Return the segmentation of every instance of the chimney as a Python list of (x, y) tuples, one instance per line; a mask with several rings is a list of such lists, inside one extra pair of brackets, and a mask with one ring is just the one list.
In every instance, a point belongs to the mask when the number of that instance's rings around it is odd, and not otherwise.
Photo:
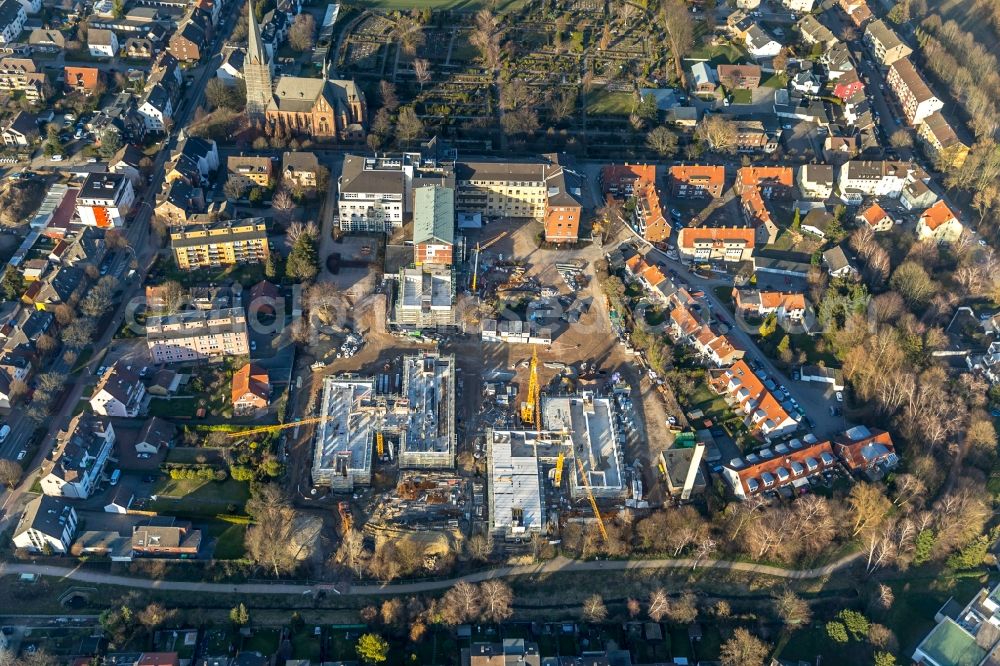
[(695, 446), (688, 472), (682, 489), (681, 498), (683, 500), (689, 499), (696, 480), (701, 461), (704, 454), (705, 444), (702, 442), (697, 442)]

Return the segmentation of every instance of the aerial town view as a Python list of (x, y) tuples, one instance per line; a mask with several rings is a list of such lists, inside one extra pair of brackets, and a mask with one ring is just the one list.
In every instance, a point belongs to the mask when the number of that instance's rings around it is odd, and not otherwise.
[(1000, 663), (1000, 69), (999, 0), (0, 0), (0, 666), (696, 666), (995, 666)]

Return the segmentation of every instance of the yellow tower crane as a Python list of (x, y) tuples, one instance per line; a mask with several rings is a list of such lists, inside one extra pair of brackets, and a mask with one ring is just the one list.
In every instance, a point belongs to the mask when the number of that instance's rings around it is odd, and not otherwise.
[(506, 230), (483, 245), (477, 242), (475, 260), (471, 285), (471, 289), (474, 293), (477, 287), (478, 267), (479, 258), (481, 251), (488, 248), (506, 236), (508, 232)]
[(554, 487), (559, 488), (561, 484), (565, 454), (562, 452), (560, 452), (557, 458), (555, 470), (554, 475)]
[(577, 458), (576, 460), (582, 483), (585, 490), (595, 516), (601, 534), (606, 544), (610, 540), (597, 505), (596, 500), (593, 494), (585, 471), (581, 461)]
[(320, 416), (303, 419), (286, 423), (259, 427), (250, 429), (232, 432), (227, 435), (228, 438), (237, 438), (256, 434), (276, 432), (301, 425), (315, 424), (327, 420), (327, 416)]
[(527, 400), (521, 403), (521, 418), (523, 423), (529, 425), (535, 425), (537, 430), (540, 419), (538, 404), (540, 393), (540, 387), (538, 381), (537, 371), (538, 361), (536, 349), (533, 353), (529, 371), (529, 382), (527, 392)]
[(383, 458), (384, 452), (384, 439), (382, 431), (376, 431), (376, 441), (377, 451), (379, 459)]

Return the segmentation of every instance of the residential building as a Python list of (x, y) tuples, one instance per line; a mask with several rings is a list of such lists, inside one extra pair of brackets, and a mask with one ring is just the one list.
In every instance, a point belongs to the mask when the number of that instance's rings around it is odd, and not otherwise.
[(318, 188), (318, 176), (321, 168), (315, 154), (311, 152), (283, 152), (282, 157), (282, 182), (294, 188), (300, 188), (306, 190)]
[(3, 141), (5, 146), (20, 146), (25, 147), (34, 145), (40, 138), (40, 134), (36, 117), (33, 115), (23, 111), (18, 111), (11, 122), (4, 128), (2, 133)]
[(834, 83), (833, 92), (834, 96), (845, 102), (857, 94), (865, 92), (865, 86), (856, 69), (852, 67), (848, 71), (841, 73)]
[(815, 4), (815, 0), (782, 0), (782, 6), (794, 12), (804, 13), (811, 12), (813, 9)]
[(839, 182), (840, 195), (849, 203), (860, 203), (864, 196), (898, 198), (903, 188), (912, 178), (914, 174), (913, 164), (904, 162), (851, 160), (841, 168)]
[[(539, 160), (525, 161), (463, 162), (456, 165), (456, 209), (460, 212), (478, 213), (489, 218), (531, 218), (545, 222), (548, 214), (548, 190), (551, 178), (558, 178), (565, 173), (557, 155), (548, 155)], [(560, 200), (566, 194), (565, 183), (559, 190)], [(578, 226), (578, 218), (572, 221)]]
[(812, 95), (818, 95), (822, 88), (822, 83), (817, 75), (810, 71), (800, 71), (791, 79), (790, 84), (793, 91), (803, 94)]
[(877, 203), (873, 203), (858, 214), (856, 219), (860, 223), (875, 232), (879, 232), (888, 231), (892, 229), (895, 223), (892, 217)]
[(180, 61), (192, 63), (197, 62), (201, 59), (202, 53), (207, 43), (206, 31), (192, 15), (182, 22), (170, 38), (167, 47), (168, 52)]
[(599, 182), (603, 197), (607, 199), (611, 198), (623, 203), (633, 196), (637, 188), (649, 184), (655, 184), (657, 178), (655, 165), (626, 164), (622, 165), (609, 165), (602, 167), (599, 177)]
[(9, 44), (17, 41), (21, 33), (24, 29), (27, 18), (27, 14), (23, 5), (17, 0), (3, 0), (0, 3), (0, 44)]
[(28, 44), (31, 46), (52, 52), (57, 52), (65, 48), (66, 40), (65, 36), (59, 30), (42, 28), (34, 28), (29, 35)]
[[(736, 132), (735, 145), (737, 151), (743, 153), (770, 153), (777, 149), (778, 145), (766, 130), (762, 121), (752, 120), (732, 120), (731, 123)], [(716, 147), (710, 139), (710, 146)]]
[(634, 197), (635, 205), (631, 223), (636, 232), (646, 240), (652, 243), (661, 243), (668, 240), (671, 232), (671, 227), (663, 212), (658, 189), (654, 183), (644, 183), (637, 183)]
[(394, 323), (400, 326), (411, 328), (451, 327), (456, 325), (454, 276), (450, 268), (432, 265), (418, 268), (404, 268), (400, 270), (398, 278), (398, 291), (391, 318)]
[(89, 173), (77, 196), (76, 203), (76, 210), (82, 224), (105, 229), (123, 227), (126, 216), (131, 212), (135, 197), (134, 190), (131, 182), (125, 175), (116, 173)]
[(75, 535), (78, 521), (75, 509), (64, 501), (42, 494), (28, 502), (14, 530), (13, 541), (15, 547), (36, 553), (66, 554)]
[(76, 302), (82, 292), (85, 285), (85, 275), (83, 269), (73, 266), (62, 266), (46, 274), (43, 278), (30, 283), (22, 295), (21, 302), (38, 310), (46, 310), (50, 311), (60, 304)]
[(542, 221), (546, 241), (552, 243), (572, 243), (578, 241), (583, 209), (581, 198), (582, 189), (579, 175), (559, 164), (559, 156), (548, 156), (557, 167), (549, 170), (545, 177), (546, 187), (544, 217)]
[(154, 53), (154, 46), (151, 39), (143, 37), (129, 37), (125, 42), (123, 49), (126, 58), (140, 60), (148, 60), (152, 58)]
[(741, 206), (747, 222), (755, 232), (757, 246), (763, 246), (773, 243), (777, 237), (778, 229), (766, 202), (773, 200), (790, 198), (794, 192), (795, 172), (791, 167), (742, 167), (738, 170), (734, 190), (740, 196)]
[(178, 267), (183, 270), (249, 263), (260, 263), (265, 261), (270, 251), (267, 234), (267, 226), (263, 218), (251, 218), (240, 220), (225, 220), (217, 222), (186, 226), (173, 229), (170, 233), (170, 242)]
[(912, 656), (912, 661), (921, 666), (988, 666), (1000, 657), (1000, 584), (991, 590), (983, 588), (964, 606), (951, 597), (934, 615), (935, 626), (917, 646)]
[(67, 429), (56, 436), (56, 444), (49, 458), (42, 465), (40, 484), (43, 493), (48, 496), (87, 499), (95, 489), (101, 477), (116, 440), (115, 431), (109, 420), (86, 414), (79, 414), (71, 420)]
[(730, 262), (746, 261), (752, 258), (755, 245), (756, 233), (754, 229), (743, 227), (685, 227), (680, 230), (677, 242), (679, 253), (686, 261), (707, 261), (718, 260)]
[(759, 24), (755, 23), (749, 27), (745, 34), (744, 43), (747, 50), (751, 56), (758, 60), (775, 57), (782, 50), (783, 45), (779, 42)]
[(916, 229), (918, 241), (933, 240), (939, 243), (953, 244), (959, 241), (966, 230), (955, 213), (944, 200), (940, 200), (924, 211), (918, 221)]
[(826, 164), (807, 164), (799, 167), (796, 180), (799, 190), (803, 197), (807, 199), (826, 200), (832, 196), (835, 182), (833, 166)]
[(817, 207), (809, 210), (800, 220), (800, 227), (803, 232), (817, 236), (822, 239), (826, 239), (830, 232), (830, 227), (834, 226), (835, 220), (825, 207)]
[(839, 41), (830, 29), (819, 21), (816, 17), (811, 14), (807, 14), (798, 21), (797, 26), (803, 42), (809, 45), (820, 44), (823, 49), (831, 46)]
[(232, 87), (236, 85), (238, 81), (244, 81), (244, 70), (246, 54), (246, 49), (242, 48), (229, 48), (224, 51), (223, 59), (222, 63), (216, 72), (216, 76), (228, 86)]
[(100, 69), (93, 67), (65, 66), (64, 73), (65, 86), (70, 90), (88, 96), (95, 94), (100, 90), (102, 83)]
[(663, 467), (663, 474), (669, 495), (673, 498), (685, 501), (691, 498), (691, 494), (700, 495), (704, 493), (707, 487), (707, 475), (703, 470), (701, 464), (706, 446), (704, 442), (700, 441), (694, 442), (693, 446), (682, 445), (677, 438), (674, 446), (661, 452), (659, 457)]
[(161, 450), (168, 448), (173, 445), (177, 429), (172, 423), (161, 418), (154, 416), (146, 420), (138, 437), (135, 441), (135, 450), (137, 454), (155, 455)]
[(202, 531), (193, 527), (191, 523), (166, 516), (157, 516), (133, 527), (131, 546), (134, 556), (179, 556), (184, 557), (197, 556), (202, 544)]
[(94, 413), (103, 416), (108, 416), (134, 418), (138, 416), (144, 402), (146, 391), (140, 377), (128, 367), (119, 362), (108, 368), (95, 386), (93, 394), (89, 401)]
[(166, 87), (157, 83), (149, 87), (137, 110), (144, 123), (146, 131), (161, 133), (165, 132), (168, 124), (172, 121), (173, 107), (171, 96)]
[(199, 187), (192, 187), (188, 182), (179, 179), (166, 184), (166, 191), (159, 199), (154, 209), (157, 218), (172, 226), (177, 225), (186, 225), (194, 215), (205, 212), (207, 205), (204, 198), (204, 191)]
[(227, 309), (186, 311), (170, 315), (148, 317), (146, 326), (147, 332), (147, 345), (155, 363), (168, 363), (187, 362), (229, 356), (243, 356), (249, 354), (249, 341), (245, 316), (242, 306)]
[(273, 162), (271, 158), (266, 156), (248, 156), (242, 155), (230, 155), (227, 160), (228, 180), (242, 183), (248, 188), (255, 186), (269, 188), (273, 181)]
[(845, 387), (842, 369), (815, 365), (803, 365), (800, 369), (799, 381), (808, 383), (812, 382), (817, 383), (827, 384), (835, 391), (843, 391)]
[(872, 51), (879, 63), (886, 67), (888, 67), (897, 61), (908, 56), (912, 53), (912, 49), (904, 43), (897, 33), (893, 30), (882, 20), (874, 20), (868, 24), (864, 31), (863, 41)]
[(795, 488), (808, 486), (808, 479), (836, 467), (836, 460), (829, 441), (804, 442), (794, 438), (789, 442), (767, 447), (724, 464), (722, 468), (722, 475), (738, 499), (744, 500), (764, 492), (770, 492), (789, 485)]
[(926, 118), (943, 108), (943, 102), (935, 96), (909, 58), (900, 58), (891, 65), (886, 80), (889, 86), (893, 91), (903, 110), (905, 118), (910, 125), (916, 127)]
[(716, 198), (721, 197), (725, 186), (725, 166), (692, 165), (688, 166), (680, 165), (670, 167), (668, 174), (668, 185), (671, 197), (681, 199), (686, 199), (690, 198), (699, 199), (707, 197)]
[(367, 109), (364, 95), (353, 81), (285, 76), (274, 78), (272, 62), (266, 51), (256, 19), (251, 17), (248, 33), (247, 55), (244, 60), (244, 76), (247, 86), (247, 111), (251, 119), (283, 124), (290, 131), (304, 133), (316, 139), (335, 139), (359, 142), (364, 140)]
[(719, 393), (725, 395), (734, 410), (745, 415), (744, 420), (751, 433), (758, 433), (769, 441), (791, 433), (798, 428), (798, 424), (744, 360), (741, 359), (712, 379), (712, 386)]
[(717, 75), (720, 84), (729, 90), (743, 89), (754, 90), (760, 86), (762, 71), (760, 65), (734, 65), (722, 64), (717, 67)]
[(92, 57), (101, 57), (114, 58), (117, 54), (119, 50), (119, 42), (116, 34), (110, 30), (92, 28), (87, 31), (87, 43), (89, 52)]
[(124, 174), (131, 182), (134, 188), (139, 186), (143, 183), (142, 160), (146, 157), (142, 150), (137, 146), (133, 144), (125, 144), (108, 160), (107, 165), (109, 173)]
[(838, 245), (823, 252), (823, 263), (826, 267), (830, 276), (840, 278), (855, 278), (859, 276), (859, 272), (852, 261), (848, 256), (843, 247)]
[(736, 0), (736, 8), (743, 10), (753, 10), (758, 8), (762, 0)]
[(528, 642), (520, 638), (504, 639), (502, 643), (473, 643), (470, 648), (462, 648), (462, 663), (471, 666), (498, 666), (508, 664), (514, 664), (526, 666), (541, 666), (542, 662), (537, 644)]
[(234, 373), (232, 381), (232, 394), (233, 414), (239, 416), (245, 416), (257, 414), (267, 409), (271, 393), (271, 388), (268, 371), (252, 363), (248, 363)]
[(922, 210), (928, 208), (940, 199), (937, 194), (931, 189), (926, 181), (930, 179), (916, 178), (904, 186), (899, 197), (900, 202), (906, 210)]
[(718, 82), (715, 70), (707, 62), (698, 62), (693, 65), (691, 69), (691, 90), (697, 94), (713, 94), (717, 88)]
[(804, 295), (800, 293), (789, 293), (751, 289), (750, 290), (734, 288), (732, 293), (736, 310), (746, 316), (751, 316), (762, 318), (775, 313), (779, 322), (785, 323), (790, 322), (798, 323), (802, 321), (806, 311), (807, 304)]
[(453, 260), (455, 221), (455, 193), (452, 188), (435, 185), (417, 187), (414, 191), (414, 218), (413, 234), (414, 262), (417, 266), (428, 265), (451, 266)]
[(625, 268), (643, 287), (645, 292), (660, 302), (666, 302), (676, 290), (672, 282), (662, 271), (659, 266), (647, 263), (640, 254), (636, 254), (625, 261)]
[(960, 169), (967, 160), (970, 150), (970, 146), (960, 139), (952, 126), (941, 112), (937, 111), (924, 118), (917, 126), (917, 133), (922, 145), (929, 156), (941, 170), (953, 170)]
[(865, 27), (869, 21), (874, 17), (866, 0), (839, 0), (840, 5), (856, 27), (861, 28)]
[(215, 141), (191, 136), (187, 136), (178, 143), (175, 151), (167, 163), (166, 168), (165, 182), (171, 183), (178, 179), (184, 180), (194, 187), (207, 184), (210, 174), (217, 170), (220, 165), (218, 150)]
[(347, 155), (344, 159), (341, 175), (338, 180), (338, 211), (340, 227), (345, 231), (388, 231), (402, 226), (407, 192), (407, 177), (401, 160), (393, 160)]
[[(0, 91), (15, 92), (22, 92), (28, 101), (35, 102), (43, 98), (47, 84), (46, 75), (31, 58), (25, 58), (5, 57), (0, 60)], [(1, 12), (4, 5), (0, 5)]]
[(833, 450), (850, 472), (857, 474), (883, 472), (893, 469), (899, 462), (890, 434), (883, 430), (873, 429), (863, 426), (855, 426), (833, 439)]

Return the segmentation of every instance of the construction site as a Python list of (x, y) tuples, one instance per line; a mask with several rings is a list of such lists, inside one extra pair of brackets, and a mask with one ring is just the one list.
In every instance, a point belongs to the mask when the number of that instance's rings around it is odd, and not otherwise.
[(340, 492), (349, 492), (371, 485), (373, 456), (398, 460), (399, 466), (431, 469), (455, 467), (455, 357), (429, 352), (404, 357), (402, 371), (394, 377), (390, 373), (367, 378), (351, 376), (329, 376), (324, 379), (319, 420), (316, 430), (312, 478), (314, 485)]

